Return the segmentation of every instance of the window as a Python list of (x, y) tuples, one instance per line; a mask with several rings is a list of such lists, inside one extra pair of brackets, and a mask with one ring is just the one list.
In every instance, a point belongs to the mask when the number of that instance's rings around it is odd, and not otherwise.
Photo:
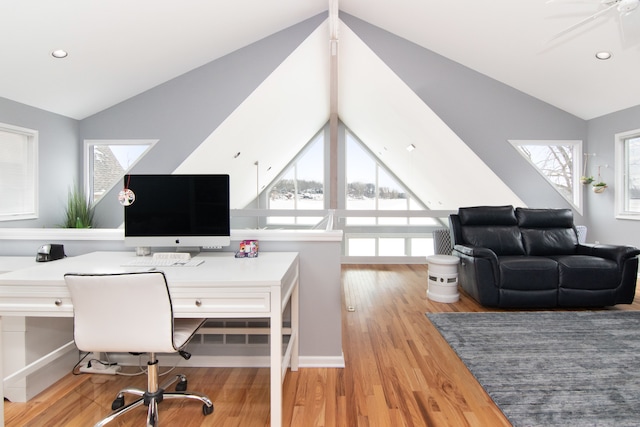
[[(324, 210), (324, 133), (320, 132), (305, 148), (285, 172), (268, 190), (268, 209)], [(268, 224), (280, 224), (315, 225), (323, 218), (313, 217), (299, 216), (301, 217), (271, 217), (267, 219)]]
[(580, 175), (580, 164), (582, 149), (582, 141), (509, 141), (518, 151), (522, 155), (535, 167), (538, 172), (550, 182), (557, 191), (581, 213), (581, 197), (579, 181)]
[[(347, 133), (346, 144), (346, 201), (345, 205), (347, 210), (421, 210), (425, 209), (396, 178), (391, 175), (386, 168), (375, 159), (352, 134)], [(436, 225), (436, 222), (429, 218), (423, 218), (387, 217), (381, 216), (379, 217), (353, 217), (347, 218), (347, 225)]]
[(86, 180), (91, 202), (96, 203), (107, 192), (116, 185), (133, 166), (157, 141), (141, 140), (111, 141), (99, 140), (90, 140), (85, 141), (86, 171)]
[[(443, 227), (438, 219), (418, 215), (408, 218), (408, 211), (426, 210), (424, 206), (354, 135), (347, 131), (343, 152), (338, 155), (344, 159), (344, 169), (338, 170), (339, 182), (345, 182), (338, 190), (346, 211), (353, 211), (352, 216), (340, 214), (336, 226), (344, 230), (343, 251), (344, 256), (367, 258), (422, 257), (433, 254), (433, 243), (430, 227)], [(320, 131), (262, 194), (268, 209), (273, 210), (326, 210), (324, 179), (327, 152), (324, 142), (325, 131)], [(270, 226), (293, 228), (300, 228), (321, 225), (323, 217), (297, 215), (267, 217), (266, 224)], [(314, 211), (306, 215), (315, 215)]]
[(371, 216), (355, 216), (347, 217), (345, 223), (345, 255), (351, 257), (382, 257), (425, 256), (433, 254), (433, 241), (428, 230), (422, 226), (440, 226), (436, 219), (424, 217), (388, 216), (389, 212), (396, 211), (425, 210), (424, 205), (416, 199), (410, 191), (351, 133), (346, 132), (345, 174), (346, 178), (345, 205), (347, 210), (371, 210)]
[(349, 257), (399, 257), (403, 256), (424, 257), (434, 254), (434, 243), (430, 233), (424, 233), (421, 237), (419, 233), (409, 233), (395, 232), (387, 234), (376, 233), (346, 232), (344, 237), (345, 243), (345, 255)]
[(627, 219), (640, 219), (640, 129), (634, 131), (617, 134), (615, 136), (616, 176), (615, 194), (616, 202), (616, 217)]
[(0, 124), (0, 220), (5, 221), (37, 218), (37, 159), (38, 135), (37, 131), (4, 124)]

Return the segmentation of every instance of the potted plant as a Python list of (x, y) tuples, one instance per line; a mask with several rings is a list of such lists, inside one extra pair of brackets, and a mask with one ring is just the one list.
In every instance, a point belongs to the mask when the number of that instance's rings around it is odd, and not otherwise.
[(605, 182), (599, 181), (600, 182), (593, 183), (593, 187), (592, 188), (595, 194), (596, 193), (600, 193), (604, 192), (607, 187), (607, 185)]
[(591, 184), (594, 180), (594, 177), (590, 175), (587, 175), (587, 171), (588, 159), (590, 155), (591, 154), (585, 153), (584, 154), (585, 159), (584, 161), (584, 165), (583, 174), (581, 177), (581, 183), (585, 185)]
[(581, 179), (581, 183), (586, 185), (590, 184), (594, 181), (594, 177), (592, 176), (582, 176)]
[(79, 190), (77, 185), (68, 190), (68, 195), (67, 204), (65, 210), (65, 218), (63, 224), (61, 224), (61, 228), (93, 228), (94, 216), (94, 209), (91, 202), (87, 198), (84, 192)]

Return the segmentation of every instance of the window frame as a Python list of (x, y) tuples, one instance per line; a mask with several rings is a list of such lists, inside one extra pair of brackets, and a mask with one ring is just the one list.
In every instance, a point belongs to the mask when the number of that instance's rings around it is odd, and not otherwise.
[[(405, 194), (405, 209), (391, 209), (395, 211), (428, 210), (426, 205), (389, 169), (384, 164), (355, 134), (348, 130), (345, 130), (345, 142), (344, 153), (345, 159), (344, 172), (344, 187), (342, 194), (344, 201), (345, 210), (355, 210), (348, 207), (349, 182), (348, 175), (349, 162), (348, 149), (348, 144), (352, 142), (358, 145), (358, 146), (371, 162), (374, 166), (374, 201), (374, 209), (371, 211), (386, 211), (390, 209), (380, 209), (380, 189), (384, 187), (380, 185), (380, 179), (381, 173), (385, 174), (387, 178), (392, 180)], [(407, 217), (395, 217), (405, 221), (402, 224), (389, 222), (388, 217), (373, 215), (367, 218), (373, 218), (373, 224), (349, 221), (349, 217), (345, 218), (345, 227), (378, 227), (382, 228), (389, 227), (409, 227), (418, 225), (425, 226), (437, 226), (437, 224), (432, 223), (428, 220), (414, 219)]]
[(626, 141), (636, 138), (640, 138), (640, 128), (628, 131), (614, 134), (615, 175), (614, 182), (615, 214), (615, 218), (619, 219), (634, 220), (640, 220), (640, 212), (629, 211), (625, 209), (628, 192), (626, 176), (628, 175), (628, 169)]
[(3, 123), (0, 123), (0, 131), (8, 133), (20, 135), (26, 137), (25, 141), (27, 145), (25, 162), (23, 164), (26, 170), (25, 175), (31, 177), (31, 185), (26, 185), (28, 191), (32, 191), (30, 198), (32, 202), (29, 207), (30, 208), (20, 212), (0, 214), (0, 221), (12, 221), (30, 219), (37, 219), (39, 216), (39, 189), (38, 158), (39, 132), (36, 130)]
[[(583, 140), (507, 140), (525, 160), (531, 164), (535, 171), (541, 175), (552, 187), (555, 191), (563, 197), (579, 214), (583, 213), (584, 198), (583, 185), (581, 185), (580, 178), (582, 174), (583, 164)], [(572, 180), (573, 194), (573, 200), (570, 199), (561, 192), (554, 182), (549, 179), (537, 165), (522, 152), (519, 146), (528, 146), (526, 145), (549, 146), (573, 146)]]
[[(327, 142), (323, 130), (314, 135), (293, 159), (259, 195), (257, 201), (263, 199), (267, 210), (278, 210), (271, 206), (271, 202), (270, 195), (276, 185), (290, 173), (293, 174), (292, 180), (295, 188), (293, 199), (293, 210), (297, 210), (303, 212), (316, 209), (302, 209), (298, 207), (298, 163), (318, 144), (322, 144), (322, 162), (325, 163), (325, 154)], [(321, 217), (312, 217), (305, 215), (288, 217), (293, 220), (282, 219), (285, 217), (266, 217), (264, 225), (267, 226), (307, 227), (315, 224), (316, 225), (324, 219)], [(323, 196), (323, 209), (327, 207), (327, 184), (326, 169), (323, 164), (322, 180)]]
[[(84, 142), (84, 165), (83, 169), (84, 173), (84, 189), (87, 199), (94, 203), (98, 203), (102, 198), (94, 201), (93, 196), (94, 170), (94, 164), (93, 147), (97, 145), (147, 145), (146, 150), (142, 152), (140, 156), (123, 172), (123, 177), (152, 149), (159, 140), (155, 139), (151, 140), (146, 139), (132, 140), (109, 140), (87, 139)], [(116, 180), (110, 187), (106, 189), (105, 194), (107, 194), (110, 190), (116, 186), (118, 182)]]

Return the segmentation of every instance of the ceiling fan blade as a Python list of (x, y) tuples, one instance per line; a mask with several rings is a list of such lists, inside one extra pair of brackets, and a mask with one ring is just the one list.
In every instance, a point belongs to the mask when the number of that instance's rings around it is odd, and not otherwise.
[(550, 40), (554, 40), (570, 32), (591, 21), (592, 21), (605, 14), (609, 11), (617, 6), (617, 2), (612, 4), (611, 4), (605, 8), (586, 18), (576, 23), (565, 29), (553, 36)]
[(624, 48), (629, 48), (640, 44), (640, 13), (623, 13), (618, 17), (621, 41)]
[(621, 1), (617, 2), (618, 6), (618, 11), (619, 11), (621, 15), (628, 15), (630, 14), (638, 8), (640, 2), (637, 0), (619, 0)]
[(594, 0), (546, 0), (544, 4), (559, 3), (567, 4), (570, 3), (579, 3), (586, 4), (584, 3), (594, 4)]

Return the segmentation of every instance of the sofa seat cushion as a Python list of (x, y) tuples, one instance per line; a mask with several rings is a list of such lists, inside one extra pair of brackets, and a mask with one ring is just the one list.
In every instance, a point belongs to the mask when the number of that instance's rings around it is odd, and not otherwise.
[(593, 256), (579, 255), (560, 255), (550, 257), (557, 261), (559, 273), (559, 288), (590, 290), (615, 289), (620, 283), (621, 277), (616, 262), (611, 260)]
[(522, 290), (556, 290), (559, 279), (558, 272), (558, 265), (555, 260), (545, 257), (521, 256), (506, 256), (498, 258), (500, 274), (500, 281), (499, 286), (501, 289)]

